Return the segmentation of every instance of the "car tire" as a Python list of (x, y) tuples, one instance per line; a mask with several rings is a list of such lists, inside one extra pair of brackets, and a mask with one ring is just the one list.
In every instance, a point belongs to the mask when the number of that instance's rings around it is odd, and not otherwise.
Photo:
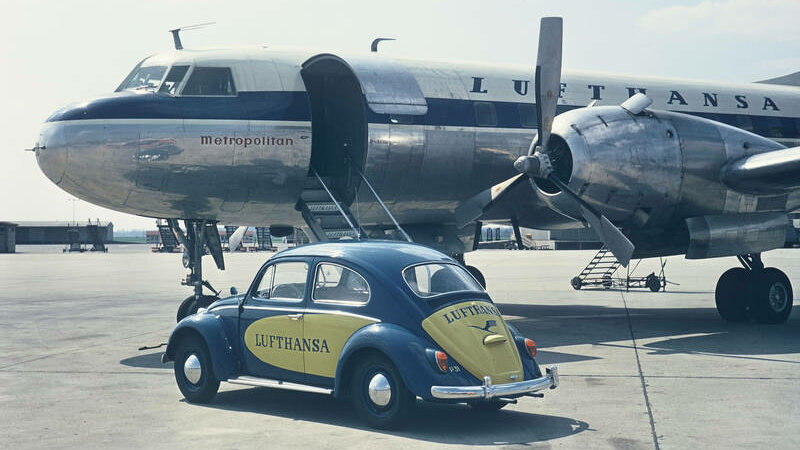
[(777, 324), (785, 322), (788, 318), (791, 312), (793, 300), (793, 294), (790, 280), (783, 272), (775, 268), (766, 268), (755, 274), (754, 288), (754, 315), (758, 322), (766, 324)]
[(210, 355), (204, 342), (196, 336), (188, 336), (180, 340), (176, 347), (174, 362), (174, 371), (176, 382), (181, 392), (189, 403), (208, 403), (216, 394), (219, 387), (219, 381), (213, 374)]
[(408, 391), (399, 373), (395, 367), (386, 357), (379, 355), (370, 355), (357, 362), (351, 381), (351, 390), (353, 405), (358, 415), (371, 427), (381, 429), (392, 429), (397, 428), (404, 424), (416, 402), (416, 397)]
[(750, 283), (754, 275), (746, 269), (737, 267), (728, 270), (722, 274), (717, 283), (715, 291), (715, 301), (718, 312), (723, 319), (729, 322), (743, 322), (749, 319), (748, 297), (750, 292)]
[(469, 407), (476, 413), (491, 413), (496, 412), (500, 410), (505, 407), (509, 403), (505, 402), (488, 400), (490, 401), (477, 401), (468, 403)]

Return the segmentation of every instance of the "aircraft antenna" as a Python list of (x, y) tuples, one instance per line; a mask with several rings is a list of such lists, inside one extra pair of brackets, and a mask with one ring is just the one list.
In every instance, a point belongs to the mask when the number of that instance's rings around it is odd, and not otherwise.
[(174, 45), (176, 50), (183, 50), (183, 48), (179, 33), (183, 31), (193, 30), (203, 28), (216, 23), (214, 22), (207, 22), (204, 23), (186, 26), (170, 30), (168, 31), (172, 34)]
[(393, 38), (386, 38), (381, 37), (374, 39), (371, 44), (371, 52), (377, 53), (378, 51), (378, 44), (382, 41), (393, 41), (397, 39)]

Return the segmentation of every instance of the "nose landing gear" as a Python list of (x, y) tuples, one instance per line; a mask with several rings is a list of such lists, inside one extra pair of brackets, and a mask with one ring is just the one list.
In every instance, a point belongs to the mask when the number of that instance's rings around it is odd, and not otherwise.
[[(207, 249), (212, 256), (218, 268), (224, 270), (224, 263), (219, 235), (214, 221), (198, 220), (184, 220), (186, 232), (181, 229), (177, 219), (169, 219), (168, 223), (177, 240), (182, 244), (184, 252), (183, 257), (183, 266), (189, 270), (185, 280), (181, 281), (181, 285), (193, 286), (194, 294), (186, 298), (179, 307), (176, 316), (178, 322), (184, 318), (197, 312), (198, 308), (206, 308), (215, 301), (219, 299), (219, 291), (215, 290), (207, 280), (203, 280), (202, 271), (202, 258), (205, 254)], [(206, 295), (202, 292), (205, 285), (214, 295)]]
[(790, 315), (793, 301), (793, 295), (791, 283), (785, 273), (776, 268), (764, 267), (760, 254), (737, 256), (744, 268), (733, 268), (723, 273), (716, 286), (715, 297), (718, 313), (726, 320), (730, 322), (742, 322), (755, 318), (758, 322), (768, 324), (776, 324), (785, 322)]

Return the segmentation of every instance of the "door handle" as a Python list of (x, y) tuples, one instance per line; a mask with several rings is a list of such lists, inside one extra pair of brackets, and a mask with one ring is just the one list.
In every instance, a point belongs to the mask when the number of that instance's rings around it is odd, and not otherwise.
[(297, 313), (299, 314), (290, 314), (286, 317), (288, 317), (292, 320), (300, 320), (303, 318), (303, 314), (301, 313)]

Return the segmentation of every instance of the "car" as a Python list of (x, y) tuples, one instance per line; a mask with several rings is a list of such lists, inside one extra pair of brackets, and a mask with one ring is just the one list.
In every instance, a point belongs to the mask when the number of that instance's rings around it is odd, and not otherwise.
[(465, 403), (480, 411), (495, 411), (523, 396), (542, 396), (541, 390), (557, 388), (559, 382), (557, 366), (546, 368), (544, 375), (535, 359), (537, 345), (508, 324), (479, 282), (457, 261), (428, 247), (410, 243), (371, 240), (326, 242), (302, 246), (277, 253), (260, 268), (246, 293), (240, 294), (231, 287), (232, 296), (216, 302), (179, 322), (170, 336), (162, 361), (174, 361), (175, 380), (182, 394), (191, 403), (208, 403), (217, 393), (220, 382), (315, 392), (351, 400), (359, 416), (372, 428), (400, 427), (419, 398), (426, 401)]

